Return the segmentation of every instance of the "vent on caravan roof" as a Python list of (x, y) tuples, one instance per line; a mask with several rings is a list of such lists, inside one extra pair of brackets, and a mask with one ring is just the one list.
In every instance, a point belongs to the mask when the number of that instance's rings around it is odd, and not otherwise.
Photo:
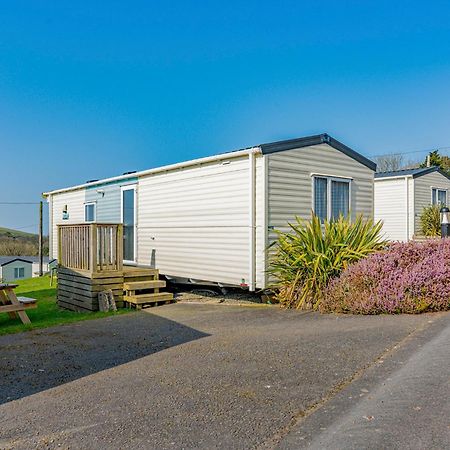
[(94, 180), (89, 180), (85, 182), (87, 183), (91, 183), (99, 181), (98, 179), (92, 179)]
[(129, 172), (124, 172), (123, 175), (128, 175), (136, 173), (136, 171), (127, 171)]

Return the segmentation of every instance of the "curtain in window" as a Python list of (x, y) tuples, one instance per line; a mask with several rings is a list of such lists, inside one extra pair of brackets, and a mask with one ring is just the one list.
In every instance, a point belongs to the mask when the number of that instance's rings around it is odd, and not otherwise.
[(438, 190), (438, 203), (445, 206), (447, 203), (447, 192), (444, 190)]
[(327, 178), (315, 177), (314, 180), (314, 211), (315, 215), (319, 217), (322, 222), (327, 218)]
[(349, 210), (349, 182), (344, 182), (336, 181), (332, 180), (331, 189), (331, 219), (337, 219), (341, 213), (344, 216), (348, 216)]

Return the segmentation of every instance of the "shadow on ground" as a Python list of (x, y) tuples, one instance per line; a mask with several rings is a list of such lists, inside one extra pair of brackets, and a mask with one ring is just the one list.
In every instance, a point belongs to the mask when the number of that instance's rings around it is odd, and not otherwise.
[(146, 313), (139, 313), (83, 322), (13, 335), (0, 336), (0, 405), (77, 379), (100, 371), (118, 366), (180, 344), (196, 340), (209, 335), (166, 318)]

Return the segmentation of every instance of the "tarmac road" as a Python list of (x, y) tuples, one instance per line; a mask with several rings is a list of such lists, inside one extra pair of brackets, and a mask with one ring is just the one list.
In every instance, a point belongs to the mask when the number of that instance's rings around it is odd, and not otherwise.
[[(324, 315), (281, 310), (277, 307), (251, 307), (180, 304), (150, 309), (137, 313), (0, 337), (0, 448), (29, 449), (39, 448), (154, 449), (203, 448), (207, 449), (272, 448), (277, 446), (322, 445), (317, 439), (341, 431), (335, 419), (324, 434), (313, 428), (312, 439), (308, 440), (307, 420), (322, 412), (346, 389), (360, 382), (363, 376), (379, 366), (397, 366), (397, 353), (417, 337), (422, 347), (450, 316), (443, 314), (408, 316), (358, 316)], [(368, 383), (367, 393), (383, 401), (383, 393), (376, 390), (375, 376), (373, 384)], [(363, 424), (373, 427), (380, 413), (375, 409), (363, 412), (376, 418)], [(442, 335), (434, 363), (441, 364), (442, 344), (448, 335)], [(410, 405), (426, 408), (426, 404), (415, 400)], [(413, 409), (411, 418), (420, 417), (420, 412)], [(441, 398), (438, 407), (449, 406)], [(394, 384), (406, 377), (392, 378)], [(433, 393), (438, 388), (427, 382)], [(421, 369), (419, 359), (413, 370)], [(442, 395), (446, 386), (441, 379)], [(350, 420), (342, 425), (346, 431)]]
[(422, 332), (414, 335), (388, 357), (364, 373), (361, 378), (352, 383), (332, 400), (304, 420), (299, 422), (281, 442), (278, 448), (341, 449), (450, 449), (450, 314)]

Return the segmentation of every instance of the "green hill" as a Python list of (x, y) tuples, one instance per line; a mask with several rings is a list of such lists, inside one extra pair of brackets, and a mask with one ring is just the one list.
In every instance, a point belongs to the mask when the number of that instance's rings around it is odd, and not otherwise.
[[(38, 254), (39, 250), (39, 239), (37, 234), (30, 233), (18, 230), (0, 227), (0, 256), (7, 256), (13, 255), (22, 256), (34, 256)], [(48, 238), (44, 237), (43, 247), (44, 255), (48, 255)]]
[(37, 239), (39, 235), (35, 234), (21, 231), (2, 227), (0, 227), (0, 237), (20, 238), (31, 239)]

